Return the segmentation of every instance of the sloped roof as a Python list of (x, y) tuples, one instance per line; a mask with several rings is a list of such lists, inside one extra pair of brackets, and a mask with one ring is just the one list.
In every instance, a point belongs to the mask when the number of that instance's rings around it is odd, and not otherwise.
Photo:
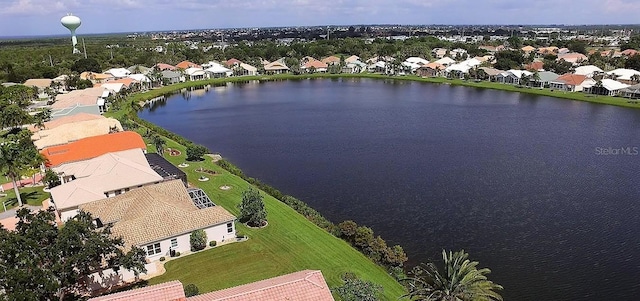
[(94, 218), (98, 218), (104, 223), (114, 223), (112, 230), (112, 236), (122, 236), (127, 249), (132, 246), (139, 246), (216, 225), (231, 222), (237, 218), (220, 206), (208, 207), (200, 210), (196, 207), (183, 184), (180, 180), (172, 180), (157, 184), (144, 186), (114, 197), (80, 205), (79, 209), (90, 212)]
[(319, 69), (324, 69), (328, 68), (328, 65), (326, 63), (316, 60), (309, 60), (305, 65), (304, 63), (303, 69), (308, 69), (314, 67), (312, 68)]
[(232, 58), (230, 59), (225, 62), (226, 67), (227, 66), (231, 66), (235, 65), (240, 64), (243, 62), (239, 60), (234, 58)]
[(193, 68), (188, 68), (184, 70), (185, 74), (192, 76), (204, 75), (205, 73), (205, 71), (203, 69), (195, 67), (191, 67)]
[(559, 75), (553, 72), (547, 71), (543, 71), (538, 73), (539, 79), (540, 77), (540, 82), (547, 83), (545, 82), (550, 82), (556, 80), (559, 76)]
[(405, 61), (411, 63), (415, 64), (424, 65), (429, 63), (429, 61), (423, 58), (419, 57), (410, 57), (405, 60)]
[(622, 55), (628, 56), (632, 56), (638, 54), (638, 51), (634, 49), (626, 49), (621, 52)]
[(568, 85), (576, 86), (581, 84), (585, 81), (587, 77), (585, 75), (573, 74), (568, 73), (563, 75), (562, 75), (555, 80), (553, 81), (555, 82), (559, 82)]
[(479, 69), (483, 70), (488, 76), (495, 76), (499, 74), (504, 73), (505, 71), (493, 68), (487, 67), (480, 67)]
[(126, 77), (128, 78), (119, 78), (121, 79), (107, 81), (106, 83), (119, 83), (123, 84), (126, 88), (129, 88), (130, 87), (132, 83), (136, 82), (137, 81), (133, 78)]
[(626, 69), (620, 68), (622, 69), (617, 69), (607, 72), (607, 74), (617, 76), (615, 77), (619, 80), (631, 80), (631, 78), (635, 75), (640, 75), (640, 71), (635, 70), (631, 69)]
[(576, 67), (574, 73), (580, 75), (584, 75), (586, 76), (593, 75), (593, 73), (598, 72), (603, 72), (603, 70), (596, 66), (592, 65), (588, 65), (584, 66)]
[(109, 134), (85, 138), (64, 145), (54, 146), (43, 149), (40, 153), (44, 155), (49, 161), (47, 166), (57, 166), (64, 163), (86, 160), (100, 156), (107, 153), (137, 148), (145, 150), (146, 146), (142, 138), (138, 133), (130, 131), (123, 131)]
[(333, 301), (334, 299), (321, 271), (317, 270), (304, 270), (301, 271), (256, 282), (231, 288), (204, 294), (187, 298), (187, 301), (245, 301), (250, 300), (273, 301), (289, 300), (304, 301)]
[(189, 61), (182, 61), (175, 66), (176, 68), (185, 69), (185, 70), (189, 68), (202, 68), (200, 65), (193, 63)]
[(161, 72), (163, 78), (179, 78), (181, 75), (182, 74), (176, 71), (166, 70)]
[(94, 119), (64, 124), (52, 129), (43, 130), (33, 134), (31, 138), (34, 140), (34, 145), (39, 149), (41, 149), (52, 146), (65, 144), (74, 141), (89, 137), (108, 134), (112, 128), (122, 131), (123, 129), (119, 121), (112, 118), (103, 118), (101, 119)]
[(434, 62), (444, 65), (449, 65), (455, 63), (455, 60), (452, 59), (448, 57), (444, 57), (444, 58), (437, 60)]
[(116, 293), (94, 298), (88, 299), (90, 301), (151, 301), (149, 300), (158, 301), (169, 301), (184, 300), (185, 296), (183, 285), (180, 281), (175, 280), (173, 281), (164, 283), (140, 288)]
[(544, 62), (540, 61), (536, 61), (529, 64), (525, 65), (525, 69), (531, 71), (539, 71), (544, 69)]
[(128, 70), (124, 68), (113, 68), (103, 72), (106, 74), (110, 74), (117, 78), (120, 78), (128, 76), (128, 75), (132, 73)]
[(360, 60), (360, 57), (356, 56), (357, 55), (352, 55), (344, 60), (346, 61), (344, 62), (348, 63), (352, 63), (356, 61)]
[(270, 63), (269, 63), (264, 66), (265, 71), (286, 70), (289, 70), (289, 68), (283, 63), (279, 61), (275, 61)]
[(99, 81), (109, 79), (109, 78), (113, 78), (114, 76), (110, 74), (99, 73), (87, 72), (82, 72), (80, 75), (80, 79), (91, 80), (95, 80)]
[(525, 52), (530, 52), (536, 50), (536, 48), (528, 45), (521, 48), (521, 50)]
[(141, 149), (133, 149), (128, 151), (108, 153), (98, 157), (84, 161), (69, 163), (53, 169), (58, 173), (62, 173), (66, 176), (76, 176), (75, 180), (62, 184), (51, 189), (51, 196), (58, 209), (73, 208), (82, 204), (105, 198), (105, 192), (113, 191), (158, 182), (164, 180), (149, 165)]
[(176, 68), (175, 66), (163, 63), (159, 63), (154, 66), (154, 67), (158, 68), (160, 71), (171, 70), (175, 70)]
[[(610, 91), (615, 91), (627, 88), (629, 87), (629, 85), (610, 79), (602, 79), (601, 81), (602, 87)], [(584, 86), (591, 87), (597, 84), (598, 83), (594, 81)]]
[(257, 68), (251, 65), (244, 63), (240, 63), (240, 67), (248, 71), (252, 72), (256, 72), (257, 70)]
[(39, 88), (45, 88), (50, 86), (53, 81), (52, 79), (29, 79), (25, 81), (24, 85), (27, 86), (31, 86)]
[(100, 87), (94, 87), (81, 90), (75, 90), (70, 92), (66, 94), (60, 94), (56, 96), (56, 102), (51, 105), (51, 109), (59, 109), (71, 107), (78, 105), (97, 105), (97, 99), (101, 97), (105, 89)]
[(126, 69), (131, 73), (136, 73), (147, 74), (151, 72), (152, 70), (153, 69), (140, 65), (134, 65)]
[(107, 90), (112, 91), (115, 93), (119, 93), (125, 86), (125, 84), (123, 83), (108, 82), (103, 84), (97, 84), (93, 86), (96, 87), (101, 87)]
[(340, 62), (340, 58), (336, 56), (330, 56), (320, 60), (324, 63), (327, 64), (336, 63)]
[[(99, 119), (105, 119), (106, 117), (99, 115), (92, 114), (86, 113), (80, 113), (75, 115), (62, 117), (61, 118), (50, 121), (44, 123), (44, 129), (52, 129), (65, 124), (83, 121)], [(30, 125), (29, 129), (33, 132), (41, 131), (40, 129)]]

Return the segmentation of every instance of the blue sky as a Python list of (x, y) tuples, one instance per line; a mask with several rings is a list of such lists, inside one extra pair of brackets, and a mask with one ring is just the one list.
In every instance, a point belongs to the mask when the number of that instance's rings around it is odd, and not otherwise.
[(385, 24), (584, 24), (640, 24), (640, 0), (435, 0), (275, 0), (95, 0), (0, 0), (0, 36), (65, 34), (66, 30), (59, 23), (60, 18), (70, 12), (82, 18), (83, 24), (78, 30), (78, 35), (92, 33), (146, 31), (177, 29), (314, 25)]

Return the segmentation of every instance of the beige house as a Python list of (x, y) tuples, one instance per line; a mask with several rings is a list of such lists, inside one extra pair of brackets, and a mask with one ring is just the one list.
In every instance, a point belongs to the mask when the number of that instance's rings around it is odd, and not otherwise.
[[(101, 118), (99, 119), (94, 119), (74, 122), (63, 124), (53, 128), (41, 130), (33, 134), (31, 138), (38, 149), (43, 149), (51, 146), (60, 145), (85, 138), (123, 131), (123, 129), (119, 121), (113, 118)], [(84, 114), (90, 116), (90, 114)]]
[(145, 186), (118, 196), (80, 205), (79, 209), (91, 213), (98, 225), (113, 224), (112, 232), (114, 236), (123, 238), (126, 250), (134, 245), (143, 248), (147, 253), (147, 259), (151, 261), (157, 260), (161, 257), (170, 255), (171, 251), (185, 252), (191, 249), (189, 237), (193, 231), (203, 229), (207, 236), (207, 245), (212, 241), (222, 242), (226, 240), (236, 239), (234, 222), (236, 218), (225, 209), (210, 202), (211, 206), (202, 206), (201, 210), (195, 203), (190, 194), (179, 179), (153, 185)]
[(286, 66), (282, 60), (278, 60), (267, 64), (265, 65), (264, 66), (265, 73), (270, 74), (280, 74), (289, 72), (290, 69)]
[(142, 150), (138, 149), (133, 149), (107, 154), (87, 160), (63, 164), (53, 169), (64, 183), (51, 189), (51, 197), (62, 221), (66, 221), (76, 215), (80, 205), (106, 198), (113, 197), (141, 187), (145, 185), (160, 183), (164, 179), (150, 167)]

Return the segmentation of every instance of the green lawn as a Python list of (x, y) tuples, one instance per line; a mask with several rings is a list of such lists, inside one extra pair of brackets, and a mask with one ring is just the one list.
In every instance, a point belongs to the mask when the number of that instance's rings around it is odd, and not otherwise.
[[(45, 199), (49, 198), (49, 193), (44, 192), (42, 187), (25, 187), (19, 189), (22, 200), (24, 204), (36, 206), (40, 206)], [(13, 208), (17, 206), (17, 199), (14, 190), (10, 188), (1, 194), (7, 194), (7, 196), (0, 196), (0, 202), (5, 202), (7, 210)], [(0, 210), (4, 210), (4, 208), (0, 206)]]
[[(384, 299), (395, 300), (403, 294), (403, 288), (381, 268), (340, 239), (336, 238), (313, 224), (283, 203), (267, 195), (265, 199), (269, 225), (262, 229), (250, 229), (239, 223), (237, 227), (238, 231), (251, 237), (247, 242), (230, 244), (174, 260), (166, 264), (167, 272), (163, 275), (150, 280), (150, 285), (177, 279), (184, 284), (195, 283), (202, 293), (248, 283), (305, 269), (317, 269), (322, 271), (329, 285), (333, 287), (341, 284), (340, 276), (346, 272), (354, 272), (362, 278), (384, 286)], [(237, 206), (240, 202), (242, 192), (250, 185), (243, 180), (230, 174), (211, 162), (208, 156), (206, 161), (198, 162), (187, 162), (191, 165), (183, 169), (187, 172), (189, 181), (203, 189), (215, 203), (222, 206), (234, 214), (238, 214)], [(201, 167), (219, 172), (219, 175), (209, 176), (210, 180), (205, 182), (196, 181), (201, 174), (194, 170)], [(176, 165), (184, 162), (184, 148), (171, 140), (166, 147), (181, 149), (182, 153), (180, 157), (165, 157)], [(218, 188), (227, 184), (233, 188), (225, 192)]]

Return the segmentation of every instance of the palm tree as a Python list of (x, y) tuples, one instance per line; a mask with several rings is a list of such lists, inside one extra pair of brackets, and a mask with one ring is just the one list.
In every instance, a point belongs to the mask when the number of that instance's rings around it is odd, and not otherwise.
[(24, 152), (21, 148), (19, 143), (10, 140), (0, 144), (0, 171), (5, 175), (11, 179), (19, 206), (23, 205), (21, 197), (19, 192), (17, 180), (19, 179), (23, 170), (31, 164), (30, 159), (27, 154), (29, 152)]
[(403, 296), (412, 300), (439, 301), (501, 301), (503, 300), (497, 291), (502, 290), (502, 286), (498, 285), (487, 279), (486, 275), (490, 273), (489, 268), (477, 269), (478, 262), (468, 260), (468, 254), (463, 251), (453, 253), (449, 250), (449, 254), (443, 250), (442, 254), (444, 263), (444, 270), (439, 271), (434, 263), (422, 264), (414, 268), (409, 274), (412, 277), (402, 280), (408, 283), (408, 293)]
[(152, 143), (156, 148), (157, 153), (162, 156), (164, 156), (164, 146), (166, 145), (166, 141), (161, 137), (159, 135), (155, 135), (155, 134), (151, 137)]

